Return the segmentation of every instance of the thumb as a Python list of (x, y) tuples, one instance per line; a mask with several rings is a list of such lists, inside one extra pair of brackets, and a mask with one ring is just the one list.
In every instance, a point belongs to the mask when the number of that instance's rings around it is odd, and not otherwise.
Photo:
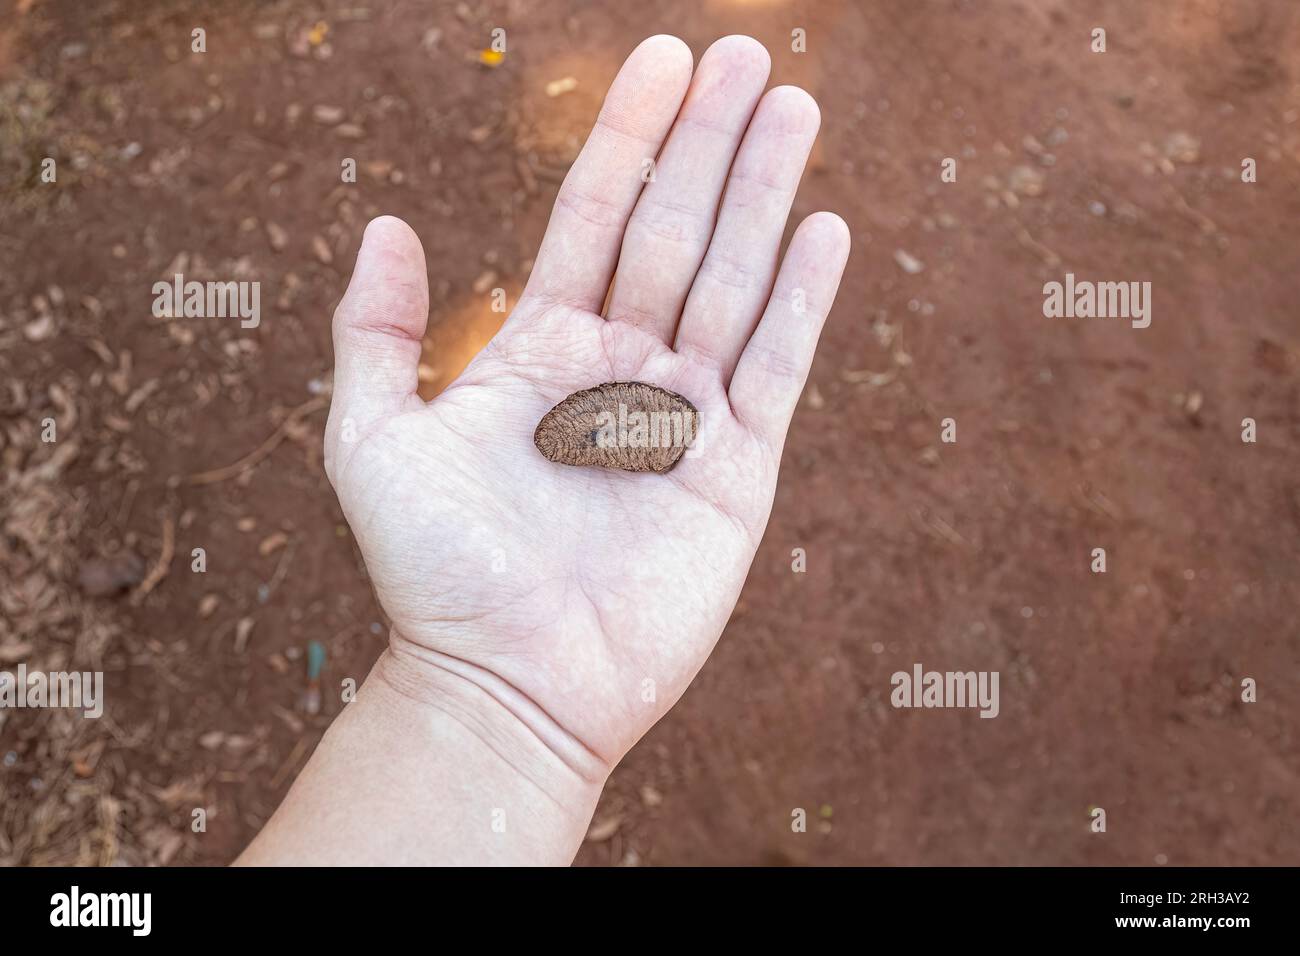
[(325, 464), (328, 473), (348, 456), (348, 447), (364, 436), (367, 428), (410, 405), (416, 394), (421, 343), (428, 319), (428, 288), (425, 259), (420, 241), (412, 229), (399, 218), (386, 216), (373, 219), (366, 228), (348, 289), (333, 315), (335, 362), (333, 394), (325, 438)]

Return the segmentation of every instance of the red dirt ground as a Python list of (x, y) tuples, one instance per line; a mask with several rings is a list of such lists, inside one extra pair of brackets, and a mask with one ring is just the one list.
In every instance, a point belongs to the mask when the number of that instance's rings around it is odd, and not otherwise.
[[(434, 394), (493, 332), (488, 287), (521, 288), (556, 190), (622, 57), (646, 34), (676, 32), (698, 53), (724, 33), (749, 32), (773, 50), (773, 83), (802, 83), (821, 101), (824, 131), (793, 216), (834, 208), (852, 224), (855, 251), (787, 448), (773, 520), (727, 634), (685, 698), (616, 769), (578, 862), (662, 864), (1298, 864), (1300, 441), (1300, 10), (1288, 0), (788, 3), (675, 0), (653, 4), (337, 2), (0, 2), (0, 158), (6, 181), (0, 242), (0, 666), (102, 668), (112, 690), (106, 720), (85, 722), (54, 711), (0, 712), (0, 863), (228, 863), (270, 815), (339, 705), (329, 693), (320, 716), (300, 710), (307, 641), (327, 646), (326, 686), (364, 674), (385, 642), (383, 620), (320, 464), (321, 386), (331, 370), (329, 322), (368, 218), (400, 214), (425, 241), (434, 303), (423, 380)], [(889, 676), (918, 662), (931, 669), (1001, 671), (1001, 715), (892, 709)], [(1153, 282), (1153, 324), (1043, 318), (1041, 285), (1070, 271), (1083, 278)], [(262, 281), (263, 323), (153, 318), (151, 284), (172, 275)], [(99, 559), (130, 553), (166, 575), (117, 598), (88, 596), (78, 576)], [(274, 434), (282, 439), (264, 459), (227, 480), (175, 486), (171, 480), (237, 462)], [(475, 61), (496, 25), (508, 30), (508, 54), (496, 69)], [(42, 157), (58, 159), (57, 187), (38, 181)], [(339, 183), (341, 157), (358, 159), (358, 183)], [(1107, 548), (1108, 574), (1089, 573), (1092, 548)], [(44, 417), (58, 419), (59, 443), (39, 442)], [(939, 163), (958, 157), (958, 182), (940, 183)], [(1092, 27), (1107, 28), (1108, 52), (1089, 52)], [(207, 574), (190, 573), (191, 548), (207, 549)], [(1091, 807), (1107, 809), (1107, 833), (1090, 833)], [(1240, 182), (1242, 157), (1258, 160), (1259, 182)], [(956, 419), (958, 443), (939, 442), (939, 421)], [(189, 52), (193, 27), (207, 29), (207, 54)], [(1240, 701), (1241, 678), (1258, 680), (1258, 703)], [(807, 549), (808, 573), (791, 573), (791, 549)], [(1240, 441), (1242, 418), (1258, 420), (1258, 443)], [(207, 832), (190, 832), (191, 809), (208, 809)], [(896, 249), (925, 263), (915, 275), (898, 267)], [(791, 832), (792, 809), (808, 810), (808, 833)], [(545, 84), (566, 76), (578, 86), (552, 98)], [(790, 50), (793, 28), (807, 30), (807, 53)]]

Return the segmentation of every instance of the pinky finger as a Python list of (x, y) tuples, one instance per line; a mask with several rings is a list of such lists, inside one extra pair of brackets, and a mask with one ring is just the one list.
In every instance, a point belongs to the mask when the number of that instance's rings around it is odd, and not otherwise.
[(729, 398), (736, 417), (758, 438), (778, 454), (783, 445), (788, 427), (807, 377), (820, 333), (834, 299), (849, 254), (850, 238), (848, 227), (838, 215), (820, 211), (801, 222), (790, 243), (763, 316), (744, 349), (729, 388)]

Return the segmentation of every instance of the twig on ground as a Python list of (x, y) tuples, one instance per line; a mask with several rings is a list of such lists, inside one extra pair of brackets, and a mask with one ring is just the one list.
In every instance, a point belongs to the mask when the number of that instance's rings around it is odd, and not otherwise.
[(249, 454), (230, 465), (181, 478), (177, 475), (171, 479), (170, 484), (203, 485), (220, 482), (235, 477), (254, 466), (274, 451), (287, 435), (290, 428), (304, 417), (328, 406), (329, 400), (328, 396), (316, 396), (292, 410), (266, 440)]
[(143, 600), (168, 574), (174, 555), (175, 521), (169, 513), (164, 519), (162, 534), (162, 546), (158, 560), (131, 596), (131, 605), (138, 606)]

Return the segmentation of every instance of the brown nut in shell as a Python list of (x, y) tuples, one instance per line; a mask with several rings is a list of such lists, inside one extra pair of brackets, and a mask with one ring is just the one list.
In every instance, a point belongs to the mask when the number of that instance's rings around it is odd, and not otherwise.
[(699, 414), (695, 407), (681, 395), (643, 382), (614, 382), (575, 392), (551, 409), (540, 421), (534, 435), (534, 443), (545, 458), (559, 464), (600, 467), (635, 472), (667, 473), (678, 463), (698, 432)]

